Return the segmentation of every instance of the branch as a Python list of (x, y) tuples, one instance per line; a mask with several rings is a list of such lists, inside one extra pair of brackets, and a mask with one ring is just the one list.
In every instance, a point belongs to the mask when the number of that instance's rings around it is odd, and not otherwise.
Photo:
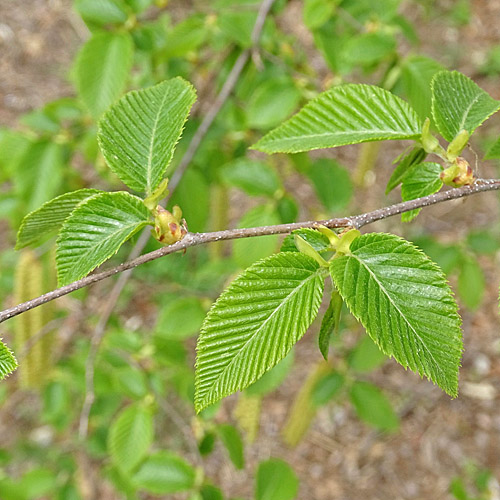
[(0, 312), (0, 323), (29, 310), (77, 290), (161, 257), (192, 247), (213, 242), (259, 236), (290, 233), (294, 230), (304, 228), (314, 228), (321, 225), (331, 228), (352, 227), (359, 228), (377, 221), (416, 209), (482, 192), (500, 190), (500, 179), (478, 179), (474, 184), (439, 192), (435, 194), (400, 203), (355, 216), (317, 221), (311, 221), (250, 228), (235, 229), (203, 233), (189, 233), (181, 240), (169, 246), (163, 247), (121, 264), (111, 269), (91, 275), (33, 299)]

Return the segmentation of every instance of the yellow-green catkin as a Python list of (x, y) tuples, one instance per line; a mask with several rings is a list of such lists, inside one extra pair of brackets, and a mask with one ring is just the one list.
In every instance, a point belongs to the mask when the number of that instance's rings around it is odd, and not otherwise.
[(294, 402), (288, 418), (282, 431), (282, 435), (284, 440), (287, 445), (293, 447), (297, 446), (304, 436), (316, 414), (317, 408), (313, 403), (312, 398), (313, 391), (318, 381), (331, 370), (331, 366), (328, 362), (322, 361), (314, 367), (301, 388)]
[(249, 395), (244, 392), (239, 395), (237, 403), (235, 408), (233, 414), (238, 424), (238, 427), (243, 431), (245, 438), (248, 443), (253, 443), (255, 440), (258, 434), (260, 424), (260, 420), (262, 401), (262, 397), (259, 395)]
[[(32, 388), (40, 387), (46, 379), (50, 369), (53, 337), (53, 332), (44, 332), (44, 326), (53, 318), (53, 304), (46, 304), (19, 315), (16, 319), (15, 326), (15, 342), (19, 359), (19, 374), (21, 387)], [(45, 289), (50, 289), (54, 283), (53, 256), (48, 256), (43, 260), (47, 261), (42, 263), (31, 250), (23, 250), (18, 261), (15, 277), (15, 300), (18, 304), (41, 295)]]

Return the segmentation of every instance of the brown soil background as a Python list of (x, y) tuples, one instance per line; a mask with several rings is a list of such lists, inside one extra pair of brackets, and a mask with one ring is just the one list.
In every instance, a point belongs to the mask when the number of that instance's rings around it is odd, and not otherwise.
[[(219, 450), (206, 461), (206, 471), (229, 497), (239, 495), (250, 499), (253, 489), (253, 476), (257, 462), (270, 456), (283, 457), (292, 465), (300, 479), (300, 500), (416, 499), (451, 499), (447, 491), (452, 477), (463, 474), (463, 464), (469, 460), (492, 471), (496, 478), (500, 478), (500, 344), (497, 297), (500, 274), (498, 258), (481, 260), (487, 279), (486, 297), (479, 310), (473, 313), (463, 310), (465, 353), (460, 377), (461, 395), (453, 401), (437, 388), (390, 360), (368, 378), (383, 387), (400, 413), (402, 421), (400, 432), (389, 436), (380, 434), (359, 422), (348, 404), (330, 405), (321, 409), (308, 434), (295, 449), (286, 448), (280, 437), (281, 428), (301, 383), (319, 360), (314, 335), (307, 335), (297, 346), (295, 369), (279, 390), (264, 400), (260, 434), (256, 442), (246, 448), (247, 465), (244, 471), (235, 471)], [(0, 126), (13, 126), (21, 114), (55, 98), (71, 94), (72, 90), (67, 81), (67, 72), (76, 50), (87, 35), (85, 27), (72, 11), (69, 0), (1, 0), (0, 5)], [(449, 22), (440, 16), (425, 20), (420, 9), (406, 13), (415, 20), (423, 41), (422, 52), (433, 56), (447, 66), (464, 72), (500, 100), (498, 80), (481, 78), (476, 72), (489, 47), (500, 42), (500, 2), (491, 0), (471, 1), (472, 17), (469, 26), (450, 27)], [(431, 232), (451, 241), (466, 233), (467, 228), (497, 226), (498, 204), (496, 194), (489, 193), (465, 200), (429, 208), (421, 217), (420, 223)], [(376, 186), (385, 186), (388, 171), (382, 167), (393, 159), (395, 153), (386, 147), (381, 153), (377, 168), (378, 182), (358, 196), (364, 211), (380, 206), (381, 192)], [(296, 21), (300, 17), (301, 1), (291, 1), (281, 20), (282, 26), (298, 35), (307, 50), (312, 50), (310, 35)], [(375, 225), (369, 230), (385, 230), (404, 235), (407, 230), (395, 218)], [(230, 420), (235, 397), (224, 402), (220, 418)], [(339, 156), (347, 166), (355, 160), (355, 152), (346, 147)], [(108, 486), (97, 487), (99, 499), (115, 499)], [(448, 11), (453, 4), (452, 0), (435, 2), (436, 13)], [(494, 177), (496, 172), (493, 165), (484, 165), (480, 175)], [(498, 482), (492, 481), (493, 498), (500, 498)], [(5, 442), (5, 428), (0, 427), (0, 442)], [(498, 117), (492, 125), (498, 130)], [(177, 8), (182, 2), (171, 2)]]

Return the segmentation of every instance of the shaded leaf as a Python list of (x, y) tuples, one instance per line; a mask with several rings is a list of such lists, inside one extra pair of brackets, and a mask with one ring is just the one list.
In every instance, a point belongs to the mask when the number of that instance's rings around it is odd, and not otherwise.
[(331, 338), (338, 329), (342, 304), (342, 299), (337, 291), (333, 291), (331, 297), (328, 307), (323, 317), (318, 338), (318, 343), (319, 349), (326, 362), (328, 359), (328, 355)]
[(100, 192), (94, 189), (82, 189), (73, 192), (67, 193), (57, 197), (52, 200), (45, 203), (39, 208), (25, 216), (17, 234), (16, 250), (32, 245), (36, 246), (42, 243), (48, 234), (59, 229), (62, 224), (79, 203)]
[(408, 154), (403, 157), (396, 167), (391, 176), (388, 182), (385, 193), (386, 195), (401, 183), (404, 177), (414, 165), (416, 165), (422, 162), (426, 156), (425, 149), (417, 147), (411, 150)]
[(432, 97), (431, 88), (431, 82), (434, 75), (439, 71), (444, 70), (443, 66), (433, 59), (419, 55), (415, 55), (406, 58), (402, 63), (401, 72), (401, 80), (404, 93), (409, 102), (415, 110), (422, 121), (426, 118), (432, 118), (431, 107), (431, 101)]
[(134, 484), (139, 488), (158, 495), (162, 495), (184, 491), (188, 490), (193, 487), (195, 479), (195, 470), (186, 462), (180, 457), (170, 452), (162, 451), (153, 454), (143, 462), (133, 478)]
[(159, 316), (155, 330), (156, 334), (165, 339), (174, 339), (181, 340), (198, 333), (205, 316), (205, 311), (199, 298), (194, 297), (181, 297), (176, 300), (169, 302), (162, 310)]
[(463, 128), (471, 134), (490, 116), (500, 109), (500, 101), (495, 100), (470, 79), (459, 72), (441, 71), (435, 75), (432, 81), (432, 113), (440, 134), (450, 143)]
[(294, 230), (291, 234), (286, 236), (280, 249), (281, 252), (296, 252), (300, 251), (296, 247), (294, 241), (294, 235), (298, 235), (303, 239), (317, 251), (321, 253), (328, 251), (331, 245), (329, 239), (323, 234), (316, 230), (308, 228), (304, 228), (302, 229)]
[(325, 375), (317, 381), (312, 392), (312, 401), (315, 406), (321, 406), (327, 403), (338, 394), (343, 387), (346, 379), (339, 373), (334, 372)]
[(144, 458), (153, 441), (153, 418), (151, 412), (141, 406), (136, 404), (125, 408), (111, 424), (108, 441), (108, 447), (111, 458), (115, 465), (123, 472), (130, 472)]
[[(279, 237), (275, 235), (252, 238), (244, 238), (235, 240), (233, 244), (233, 256), (235, 261), (241, 268), (245, 268), (257, 261), (268, 256), (276, 251)], [(255, 207), (247, 212), (241, 219), (238, 225), (239, 228), (243, 228), (274, 225), (280, 223), (279, 217), (273, 206), (267, 205), (261, 205)]]
[(399, 425), (399, 419), (394, 411), (390, 402), (380, 390), (375, 386), (367, 382), (355, 381), (350, 392), (350, 399), (360, 419), (380, 430), (387, 431), (394, 431), (398, 429)]
[(280, 459), (270, 459), (260, 463), (257, 470), (255, 496), (255, 500), (292, 500), (297, 497), (299, 482), (294, 472), (286, 462)]
[(195, 98), (194, 88), (186, 81), (180, 78), (175, 78), (142, 90), (129, 92), (105, 113), (99, 124), (98, 141), (104, 156), (109, 166), (127, 186), (137, 191), (145, 191), (149, 196), (161, 181), (172, 158), (175, 146), (179, 139), (185, 122)]
[(348, 171), (334, 160), (326, 159), (321, 159), (314, 162), (307, 175), (311, 180), (314, 186), (317, 196), (326, 209), (330, 212), (335, 212), (345, 209), (351, 200), (353, 191), (353, 186)]
[(266, 135), (253, 147), (258, 150), (268, 153), (275, 153), (279, 152), (292, 153), (359, 143), (363, 142), (396, 139), (417, 139), (420, 135), (420, 124), (416, 114), (407, 103), (384, 89), (374, 86), (359, 84), (347, 84), (332, 89), (321, 94), (290, 119)]
[(484, 295), (486, 284), (485, 276), (477, 260), (471, 256), (467, 256), (462, 261), (459, 268), (460, 270), (458, 278), (458, 293), (465, 306), (471, 310), (475, 310), (480, 305)]
[(80, 203), (64, 223), (58, 236), (56, 258), (59, 284), (62, 286), (85, 276), (117, 252), (121, 245), (144, 226), (150, 224), (148, 211), (140, 199), (125, 192), (115, 192), (98, 194)]
[(128, 16), (126, 6), (122, 0), (75, 0), (75, 7), (78, 12), (86, 23), (94, 23), (99, 25), (114, 24), (120, 24), (125, 22)]
[[(440, 190), (443, 185), (440, 175), (443, 170), (440, 164), (432, 162), (424, 162), (413, 167), (404, 177), (402, 181), (401, 194), (403, 201), (407, 201), (432, 194)], [(402, 221), (408, 222), (414, 219), (422, 209), (415, 209), (401, 214)]]
[(500, 136), (492, 145), (488, 150), (484, 157), (484, 159), (500, 159)]
[(365, 335), (362, 339), (351, 352), (348, 358), (349, 367), (356, 372), (361, 373), (369, 372), (384, 364), (387, 358), (377, 345), (373, 341), (370, 336)]
[(195, 406), (198, 411), (232, 393), (247, 387), (286, 356), (292, 347), (303, 335), (317, 314), (323, 292), (324, 272), (314, 260), (302, 254), (290, 253), (280, 253), (258, 262), (241, 274), (218, 299), (207, 315), (197, 345)]
[(270, 370), (268, 371), (260, 378), (246, 389), (246, 394), (250, 396), (257, 396), (255, 395), (263, 396), (277, 389), (286, 378), (292, 368), (294, 360), (294, 355), (293, 350), (279, 362)]
[(276, 173), (271, 167), (264, 163), (244, 158), (239, 158), (222, 166), (220, 170), (220, 175), (223, 182), (227, 184), (241, 189), (251, 196), (260, 196), (262, 195), (272, 197), (282, 187), (279, 179)]
[(240, 434), (234, 426), (227, 424), (221, 424), (216, 427), (221, 440), (226, 448), (232, 462), (237, 469), (243, 469), (245, 464), (243, 446)]
[(97, 32), (83, 46), (78, 55), (76, 62), (75, 74), (77, 91), (82, 100), (95, 119), (99, 118), (104, 111), (119, 97), (124, 90), (129, 75), (133, 60), (133, 41), (128, 33)]
[(353, 314), (363, 325), (371, 337), (384, 353), (395, 358), (401, 364), (427, 377), (452, 396), (456, 396), (458, 389), (458, 376), (462, 347), (460, 323), (455, 300), (442, 272), (429, 258), (410, 243), (396, 236), (388, 234), (365, 234), (353, 241), (350, 248), (350, 253), (333, 259), (330, 270), (335, 285)]

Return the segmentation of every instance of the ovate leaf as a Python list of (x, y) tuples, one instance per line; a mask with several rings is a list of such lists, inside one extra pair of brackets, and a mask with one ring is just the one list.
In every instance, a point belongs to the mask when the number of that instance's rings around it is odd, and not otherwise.
[(137, 404), (125, 408), (112, 423), (109, 434), (108, 447), (111, 458), (113, 462), (121, 471), (126, 473), (132, 470), (145, 456), (153, 440), (153, 416), (149, 410)]
[(402, 85), (405, 95), (409, 102), (415, 110), (422, 121), (427, 117), (431, 118), (431, 82), (434, 75), (438, 72), (444, 69), (442, 65), (430, 58), (423, 56), (417, 55), (408, 57), (403, 61), (401, 71), (401, 77)]
[(86, 23), (102, 25), (111, 24), (117, 24), (124, 23), (127, 19), (128, 16), (126, 6), (121, 0), (75, 0), (75, 7), (78, 12)]
[(41, 207), (25, 216), (19, 229), (17, 236), (16, 249), (20, 249), (30, 245), (36, 246), (43, 242), (47, 235), (58, 229), (79, 203), (100, 192), (94, 189), (82, 189), (76, 191), (64, 194), (45, 203)]
[[(233, 254), (235, 262), (242, 268), (245, 268), (257, 261), (272, 254), (277, 249), (278, 239), (278, 235), (270, 235), (256, 238), (244, 238), (235, 240), (233, 247)], [(241, 219), (238, 225), (241, 228), (264, 226), (279, 224), (280, 220), (278, 215), (273, 207), (269, 205), (259, 205), (248, 211)]]
[(193, 487), (195, 479), (195, 470), (179, 456), (169, 452), (162, 451), (154, 454), (147, 458), (141, 466), (133, 478), (134, 484), (139, 488), (144, 489), (157, 495), (164, 495), (188, 490)]
[(413, 148), (409, 153), (402, 158), (397, 166), (393, 172), (388, 182), (385, 193), (386, 195), (401, 183), (404, 177), (414, 165), (421, 163), (426, 156), (425, 150), (422, 148)]
[(234, 426), (227, 424), (221, 424), (216, 427), (221, 440), (226, 448), (232, 462), (237, 469), (242, 469), (245, 463), (243, 445), (240, 434)]
[(500, 157), (500, 136), (492, 145), (488, 150), (484, 158), (485, 159), (499, 159)]
[(121, 245), (144, 226), (150, 223), (149, 214), (141, 199), (124, 192), (98, 194), (80, 203), (63, 225), (57, 241), (56, 259), (59, 284), (62, 286), (85, 276), (117, 252)]
[(299, 253), (286, 252), (271, 256), (256, 263), (239, 276), (219, 298), (208, 313), (198, 340), (196, 368), (196, 383), (195, 406), (198, 411), (232, 393), (247, 387), (286, 356), (294, 344), (301, 338), (316, 316), (322, 297), (324, 281), (324, 269), (319, 267), (314, 259)]
[(395, 431), (399, 426), (399, 419), (392, 407), (390, 402), (380, 390), (375, 386), (366, 382), (356, 381), (353, 385), (350, 392), (350, 399), (359, 417), (364, 421), (378, 429), (384, 431)]
[(420, 123), (414, 110), (404, 101), (387, 91), (375, 86), (359, 84), (348, 84), (331, 89), (321, 94), (290, 119), (263, 137), (253, 148), (268, 153), (275, 153), (279, 152), (292, 153), (359, 143), (392, 139), (417, 139), (420, 134)]
[(123, 91), (133, 62), (133, 43), (129, 33), (122, 33), (98, 32), (91, 37), (82, 48), (77, 58), (75, 71), (76, 85), (79, 95), (93, 116), (97, 118), (118, 98)]
[[(407, 201), (432, 194), (440, 190), (443, 184), (440, 175), (443, 170), (440, 164), (431, 162), (425, 162), (413, 167), (405, 176), (402, 181), (401, 194), (403, 201)], [(402, 221), (407, 222), (411, 221), (417, 216), (421, 209), (415, 209), (402, 214)]]
[(298, 492), (299, 482), (292, 468), (284, 461), (280, 459), (271, 459), (260, 463), (257, 471), (255, 495), (255, 500), (291, 500), (295, 499)]
[(384, 353), (395, 358), (400, 364), (428, 377), (454, 398), (458, 393), (458, 372), (462, 351), (461, 322), (453, 295), (442, 272), (428, 257), (407, 241), (391, 234), (367, 234), (359, 237), (351, 244), (350, 253), (333, 259), (330, 267), (331, 275), (335, 285), (355, 317), (362, 323), (371, 337)]
[(18, 367), (17, 362), (13, 354), (7, 346), (0, 340), (0, 380), (4, 379), (7, 376), (14, 371)]
[(319, 349), (326, 362), (328, 360), (328, 356), (331, 338), (338, 329), (342, 304), (342, 299), (337, 291), (333, 291), (328, 307), (323, 317), (318, 338), (318, 343)]
[(195, 98), (194, 88), (186, 81), (181, 78), (174, 78), (149, 88), (128, 93), (106, 112), (99, 124), (98, 141), (107, 163), (123, 182), (136, 191), (144, 191), (148, 194), (152, 193), (162, 179), (166, 169), (172, 158), (175, 146), (180, 137), (183, 127)]
[(439, 131), (446, 140), (451, 142), (460, 131), (465, 129), (471, 134), (490, 116), (500, 109), (500, 102), (494, 99), (469, 78), (458, 72), (441, 71), (435, 75), (432, 81), (432, 113)]
[(251, 196), (267, 196), (271, 197), (282, 187), (279, 179), (275, 171), (267, 164), (245, 158), (239, 158), (221, 167), (220, 172), (221, 180), (227, 184), (241, 189)]

